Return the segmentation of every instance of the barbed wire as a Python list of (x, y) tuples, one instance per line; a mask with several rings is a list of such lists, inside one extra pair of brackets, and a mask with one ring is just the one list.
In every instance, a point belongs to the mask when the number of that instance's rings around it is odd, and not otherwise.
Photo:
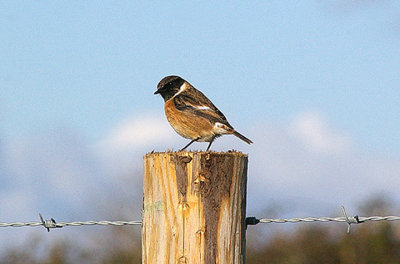
[[(74, 222), (58, 222), (53, 224), (49, 224), (43, 225), (43, 223), (39, 222), (20, 222), (4, 223), (0, 222), (0, 227), (21, 227), (28, 226), (30, 227), (43, 226), (51, 228), (61, 228), (67, 226), (73, 226), (94, 225), (104, 225), (102, 226), (111, 225), (115, 226), (136, 225), (140, 225), (143, 223), (140, 221), (78, 221)], [(45, 220), (48, 221), (50, 220)]]
[[(331, 222), (336, 222), (347, 223), (348, 226), (347, 233), (350, 233), (350, 228), (351, 224), (359, 224), (364, 223), (368, 221), (400, 221), (400, 216), (378, 216), (360, 217), (356, 215), (352, 217), (348, 217), (345, 209), (342, 205), (342, 211), (344, 216), (338, 217), (315, 217), (293, 218), (280, 218), (274, 219), (270, 218), (266, 218), (246, 217), (246, 226), (252, 225), (256, 225), (260, 223), (268, 224), (269, 223), (276, 223), (280, 224), (289, 223), (294, 223)], [(82, 226), (87, 225), (92, 226), (96, 225), (105, 226), (117, 226), (138, 225), (142, 225), (142, 221), (85, 221), (63, 222), (57, 222), (52, 218), (49, 220), (44, 220), (41, 214), (39, 214), (41, 222), (18, 222), (6, 223), (0, 222), (0, 227), (26, 227), (24, 226), (32, 227), (43, 226), (49, 231), (53, 228), (60, 228), (68, 226)]]
[(44, 226), (47, 230), (48, 231), (53, 228), (61, 228), (67, 226), (79, 226), (88, 225), (92, 226), (94, 225), (109, 226), (107, 225), (115, 226), (136, 225), (140, 225), (143, 223), (140, 221), (85, 221), (63, 222), (57, 222), (52, 218), (49, 220), (44, 220), (41, 214), (39, 214), (39, 215), (41, 222), (21, 222), (5, 223), (1, 223), (0, 221), (0, 227), (24, 227), (26, 226), (31, 227)]
[(396, 221), (400, 220), (400, 216), (380, 216), (360, 217), (356, 215), (352, 217), (348, 217), (345, 207), (341, 206), (342, 211), (343, 215), (342, 217), (316, 217), (294, 218), (284, 218), (276, 219), (264, 218), (258, 219), (254, 217), (248, 217), (246, 220), (247, 225), (254, 225), (260, 223), (299, 223), (304, 222), (302, 223), (321, 222), (343, 222), (347, 223), (348, 227), (347, 229), (347, 233), (350, 233), (351, 224), (360, 224), (369, 221)]
[[(280, 219), (273, 219), (265, 218), (259, 219), (260, 223), (289, 223), (310, 222), (347, 222), (345, 217), (319, 217), (321, 218), (313, 217), (308, 217), (304, 218), (298, 218), (284, 219), (286, 218)], [(400, 216), (373, 216), (369, 217), (359, 217), (359, 221), (361, 222), (372, 221), (396, 221), (400, 220)]]

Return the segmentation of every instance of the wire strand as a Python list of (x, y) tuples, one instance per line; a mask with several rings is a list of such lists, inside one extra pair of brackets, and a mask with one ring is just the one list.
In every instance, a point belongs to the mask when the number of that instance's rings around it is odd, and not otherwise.
[[(81, 226), (88, 225), (92, 226), (94, 225), (109, 226), (107, 225), (115, 226), (136, 225), (140, 225), (143, 223), (140, 221), (77, 221), (75, 222), (58, 222), (54, 224), (57, 226), (51, 226), (50, 228), (58, 227), (73, 226)], [(43, 226), (45, 225), (41, 222), (22, 222), (2, 223), (0, 221), (0, 227), (21, 227), (28, 226), (30, 227)]]
[[(251, 225), (255, 225), (261, 223), (301, 223), (324, 222), (345, 222), (348, 226), (347, 233), (349, 233), (351, 224), (358, 224), (363, 223), (369, 221), (396, 221), (400, 220), (400, 216), (378, 216), (360, 217), (358, 216), (348, 217), (344, 206), (342, 206), (342, 211), (344, 216), (340, 217), (316, 217), (294, 218), (277, 218), (279, 219), (263, 218), (259, 219), (255, 217), (246, 217), (246, 226)], [(20, 222), (4, 223), (0, 222), (0, 227), (23, 227), (27, 226), (32, 227), (43, 226), (49, 231), (53, 228), (61, 228), (67, 226), (82, 226), (87, 225), (92, 226), (96, 225), (105, 226), (115, 226), (138, 225), (142, 225), (142, 221), (86, 221), (64, 222), (57, 222), (52, 218), (49, 220), (45, 220), (40, 213), (39, 215), (41, 222)]]
[[(312, 222), (347, 222), (347, 221), (346, 217), (306, 217), (304, 218), (280, 218), (276, 219), (264, 218), (259, 219), (260, 223), (291, 223)], [(360, 222), (373, 221), (396, 221), (400, 220), (400, 216), (372, 216), (368, 217), (358, 217), (358, 218)], [(355, 223), (357, 222), (353, 222), (351, 223)]]

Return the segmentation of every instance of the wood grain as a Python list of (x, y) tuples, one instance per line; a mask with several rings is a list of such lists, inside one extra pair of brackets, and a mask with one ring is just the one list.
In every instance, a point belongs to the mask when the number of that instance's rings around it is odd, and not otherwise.
[(142, 263), (149, 264), (175, 263), (206, 264), (217, 263), (221, 264), (244, 263), (245, 259), (245, 227), (247, 168), (248, 156), (238, 152), (167, 152), (165, 153), (150, 153), (144, 156), (143, 209), (142, 248)]

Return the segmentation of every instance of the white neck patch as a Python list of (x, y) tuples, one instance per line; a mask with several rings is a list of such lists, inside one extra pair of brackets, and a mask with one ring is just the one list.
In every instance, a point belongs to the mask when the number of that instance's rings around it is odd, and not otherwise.
[(186, 82), (184, 82), (181, 86), (179, 90), (174, 96), (174, 97), (178, 95), (184, 91), (188, 88), (188, 86)]

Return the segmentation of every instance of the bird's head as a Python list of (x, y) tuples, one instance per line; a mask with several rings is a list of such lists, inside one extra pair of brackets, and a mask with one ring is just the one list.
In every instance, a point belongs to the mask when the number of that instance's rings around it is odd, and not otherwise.
[(168, 76), (166, 77), (165, 77), (159, 82), (157, 86), (157, 91), (153, 93), (155, 94), (159, 94), (163, 97), (164, 101), (166, 101), (172, 97), (177, 93), (180, 91), (181, 87), (186, 81), (180, 77), (178, 76)]

